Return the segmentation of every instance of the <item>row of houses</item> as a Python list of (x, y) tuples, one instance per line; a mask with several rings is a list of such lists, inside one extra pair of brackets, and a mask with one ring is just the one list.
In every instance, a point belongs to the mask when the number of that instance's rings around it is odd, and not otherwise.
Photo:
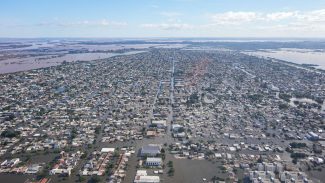
[(83, 153), (79, 151), (78, 151), (75, 153), (67, 153), (63, 151), (60, 153), (60, 157), (57, 161), (53, 166), (49, 173), (51, 175), (59, 174), (60, 175), (65, 175), (70, 176), (71, 174), (72, 169), (74, 169), (75, 168)]

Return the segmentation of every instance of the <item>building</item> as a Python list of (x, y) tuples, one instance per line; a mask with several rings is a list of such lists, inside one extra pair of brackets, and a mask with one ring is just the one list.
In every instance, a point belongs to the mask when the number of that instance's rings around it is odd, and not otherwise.
[(302, 172), (291, 172), (285, 171), (279, 175), (281, 182), (302, 182), (306, 183), (310, 182), (307, 178), (306, 174)]
[(166, 120), (159, 120), (155, 121), (152, 121), (152, 124), (157, 126), (157, 128), (159, 128), (163, 129), (167, 127), (167, 123)]
[(275, 178), (275, 174), (273, 172), (261, 171), (250, 171), (249, 174), (249, 178), (251, 182), (255, 183), (259, 183), (263, 182), (264, 183), (269, 183), (267, 182), (272, 183), (270, 182), (275, 183), (280, 183), (280, 181), (276, 179)]
[(52, 182), (51, 179), (45, 178), (43, 178), (37, 181), (33, 181), (29, 180), (29, 179), (24, 182), (25, 183), (48, 183)]
[(55, 167), (54, 168), (50, 170), (50, 175), (54, 175), (57, 174), (70, 176), (71, 174), (71, 168), (65, 169), (61, 168), (63, 169)]
[(39, 173), (39, 171), (41, 167), (41, 166), (37, 164), (33, 164), (29, 166), (28, 166), (25, 172), (27, 174), (36, 174), (38, 171)]
[(134, 183), (159, 183), (160, 181), (160, 180), (159, 176), (136, 176), (135, 181), (134, 179)]
[(308, 135), (307, 133), (306, 138), (312, 141), (316, 141), (319, 140), (319, 137), (316, 133), (312, 132), (308, 132)]
[(178, 138), (182, 138), (186, 137), (186, 133), (184, 132), (176, 133), (178, 132), (174, 133), (173, 132), (173, 137)]
[(162, 164), (162, 158), (154, 158), (148, 157), (146, 160), (146, 165), (149, 166), (161, 166)]
[(157, 136), (157, 132), (152, 130), (151, 130), (147, 131), (147, 132), (146, 136), (149, 137), (153, 137)]
[(71, 175), (71, 171), (77, 164), (77, 163), (80, 159), (80, 158), (83, 153), (79, 151), (75, 153), (67, 153), (63, 151), (59, 154), (61, 154), (61, 158), (57, 160), (57, 161), (52, 168), (49, 173), (51, 175), (59, 174), (62, 175), (69, 176)]
[(158, 145), (150, 144), (146, 146), (143, 146), (141, 149), (140, 156), (149, 156), (153, 157), (158, 155), (159, 154), (160, 154), (161, 147)]
[(115, 149), (116, 148), (102, 148), (101, 151), (101, 153), (114, 153)]
[(172, 127), (172, 131), (175, 133), (179, 132), (179, 129), (185, 128), (181, 125), (177, 124), (173, 124)]
[(159, 183), (160, 181), (160, 180), (159, 176), (148, 176), (146, 170), (138, 170), (135, 177), (134, 182), (135, 183)]
[(1, 167), (11, 168), (18, 164), (20, 161), (20, 159), (18, 158), (13, 158), (15, 159), (7, 160), (6, 160), (1, 163)]

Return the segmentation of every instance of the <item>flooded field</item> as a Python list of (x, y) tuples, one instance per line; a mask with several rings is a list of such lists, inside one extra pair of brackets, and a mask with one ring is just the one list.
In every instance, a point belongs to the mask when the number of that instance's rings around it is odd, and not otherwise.
[(325, 52), (324, 50), (320, 50), (300, 49), (275, 49), (277, 50), (269, 49), (265, 49), (265, 50), (250, 52), (244, 52), (253, 55), (267, 57), (283, 60), (291, 62), (298, 64), (309, 64), (318, 65), (314, 68), (325, 69)]
[(59, 65), (63, 62), (65, 61), (69, 62), (82, 61), (90, 61), (99, 59), (103, 59), (115, 56), (122, 55), (134, 54), (144, 52), (142, 51), (130, 51), (132, 52), (118, 53), (86, 53), (70, 54), (60, 55), (36, 57), (22, 58), (16, 58), (4, 60), (0, 61), (0, 74), (10, 73), (29, 70), (47, 67)]

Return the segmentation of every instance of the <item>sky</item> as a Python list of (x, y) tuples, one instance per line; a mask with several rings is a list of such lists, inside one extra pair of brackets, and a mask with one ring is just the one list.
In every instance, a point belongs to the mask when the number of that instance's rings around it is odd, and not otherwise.
[(87, 37), (91, 38), (156, 37), (278, 37), (320, 37), (325, 38), (325, 0), (0, 0), (0, 37), (34, 38), (39, 37)]

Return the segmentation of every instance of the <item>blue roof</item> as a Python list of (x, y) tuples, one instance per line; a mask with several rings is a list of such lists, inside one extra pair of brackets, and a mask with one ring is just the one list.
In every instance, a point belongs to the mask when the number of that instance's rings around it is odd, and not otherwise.
[(160, 147), (158, 146), (143, 146), (141, 150), (142, 155), (143, 154), (147, 154), (148, 152), (148, 154), (155, 153), (160, 153)]

